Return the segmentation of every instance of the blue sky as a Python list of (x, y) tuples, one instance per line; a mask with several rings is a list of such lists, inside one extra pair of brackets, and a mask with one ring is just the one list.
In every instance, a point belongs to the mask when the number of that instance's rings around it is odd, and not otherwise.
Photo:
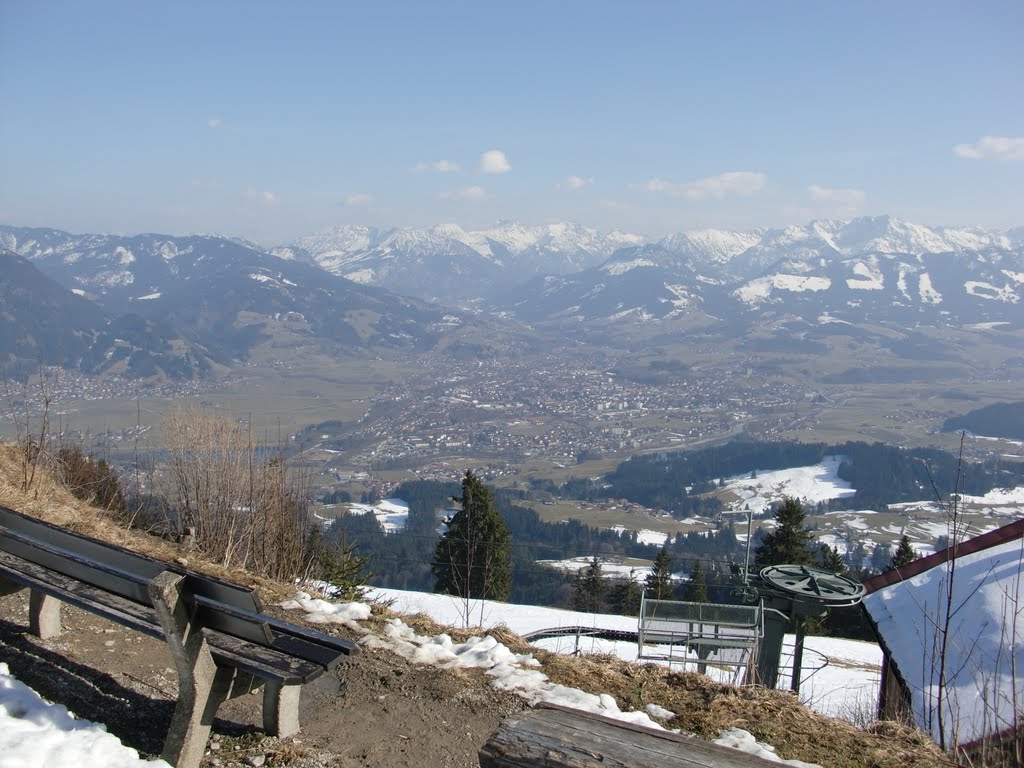
[(481, 2), (64, 2), (0, 0), (0, 222), (84, 232), (222, 232), (274, 245), (342, 222), (411, 227), (451, 221), (472, 229), (510, 218), (531, 225), (569, 219), (607, 231), (616, 228), (655, 236), (691, 228), (778, 226), (818, 218), (887, 213), (924, 224), (1024, 225), (1024, 3), (1015, 2)]

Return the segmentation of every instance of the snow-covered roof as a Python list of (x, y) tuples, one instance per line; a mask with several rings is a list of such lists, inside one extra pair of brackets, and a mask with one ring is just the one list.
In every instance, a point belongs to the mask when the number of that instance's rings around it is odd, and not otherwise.
[(874, 622), (892, 664), (910, 692), (912, 713), (918, 726), (929, 732), (942, 745), (967, 744), (1014, 727), (1014, 702), (1024, 700), (1024, 580), (1021, 573), (1024, 560), (1024, 520), (959, 545), (955, 552), (947, 550), (870, 580), (864, 606)]

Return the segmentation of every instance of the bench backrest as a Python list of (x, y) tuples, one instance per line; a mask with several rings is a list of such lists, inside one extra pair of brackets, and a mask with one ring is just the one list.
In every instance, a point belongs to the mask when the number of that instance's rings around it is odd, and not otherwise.
[(203, 626), (328, 667), (337, 663), (339, 652), (352, 653), (356, 647), (347, 641), (290, 624), (265, 615), (262, 602), (254, 589), (196, 572), (173, 563), (164, 562), (60, 527), (0, 506), (0, 549), (29, 562), (145, 606), (152, 606), (149, 590), (149, 582), (162, 572), (171, 571), (185, 576), (180, 589), (189, 606), (192, 620)]
[[(68, 576), (97, 585), (112, 592), (144, 604), (149, 604), (147, 587), (149, 580), (168, 570), (187, 576), (188, 592), (252, 613), (262, 613), (265, 607), (254, 589), (195, 572), (178, 565), (151, 558), (121, 547), (79, 534), (4, 507), (0, 507), (0, 546), (14, 554)], [(131, 584), (143, 584), (141, 591)]]

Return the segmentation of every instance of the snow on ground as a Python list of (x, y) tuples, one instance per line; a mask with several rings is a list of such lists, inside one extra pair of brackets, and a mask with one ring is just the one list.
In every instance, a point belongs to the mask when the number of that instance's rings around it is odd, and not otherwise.
[[(800, 699), (819, 712), (860, 722), (865, 713), (869, 716), (874, 712), (880, 682), (881, 650), (877, 644), (843, 639), (811, 636), (806, 639)], [(502, 625), (521, 635), (547, 629), (579, 626), (597, 629), (637, 631), (637, 617), (584, 613), (561, 609), (472, 600), (464, 601), (450, 596), (385, 589), (373, 589), (368, 595), (374, 599), (391, 602), (393, 610), (407, 614), (423, 613), (442, 624), (457, 626), (469, 625), (489, 629)], [(570, 653), (609, 653), (628, 661), (636, 661), (638, 649), (636, 642), (607, 640), (591, 637), (570, 635), (534, 641), (533, 645), (553, 652)], [(784, 673), (780, 686), (788, 689), (795, 636), (785, 635), (782, 666)], [(709, 675), (721, 682), (731, 682), (734, 669), (708, 667)]]
[[(619, 562), (617, 558), (611, 558), (604, 556), (598, 556), (598, 561), (601, 566), (602, 576), (606, 577), (627, 579), (631, 577), (636, 581), (642, 581), (653, 571), (650, 566), (635, 565)], [(592, 557), (577, 557), (563, 560), (537, 560), (537, 564), (574, 574), (589, 567), (593, 559)]]
[(351, 504), (348, 509), (349, 514), (362, 515), (372, 513), (377, 519), (385, 533), (393, 533), (404, 530), (409, 517), (409, 506), (405, 501), (395, 498), (383, 500), (374, 505), (364, 504)]
[[(649, 707), (643, 711), (622, 711), (613, 697), (605, 693), (592, 693), (550, 682), (531, 654), (516, 654), (490, 635), (471, 638), (463, 643), (455, 643), (447, 633), (429, 637), (419, 635), (399, 618), (386, 622), (382, 637), (366, 630), (361, 643), (368, 647), (388, 648), (414, 663), (435, 665), (444, 668), (481, 668), (490, 677), (495, 688), (515, 693), (533, 704), (544, 702), (558, 704), (651, 728), (664, 728), (654, 719), (672, 716), (661, 706)], [(369, 591), (369, 597), (388, 602), (396, 612), (425, 614), (442, 624), (488, 628), (504, 625), (520, 634), (547, 628), (578, 625), (636, 630), (637, 618), (595, 614), (477, 600), (461, 600), (448, 596), (377, 588)], [(370, 608), (362, 603), (333, 604), (300, 593), (293, 599), (281, 605), (287, 609), (302, 609), (309, 620), (323, 622), (336, 621), (350, 626)], [(771, 760), (798, 767), (811, 765), (803, 762), (780, 760), (770, 745), (759, 743), (746, 731), (732, 729), (722, 732), (716, 742)], [(635, 653), (630, 660), (635, 660), (636, 644), (629, 643)]]
[[(658, 546), (662, 546), (669, 537), (669, 534), (648, 529), (636, 530), (637, 542), (644, 544), (652, 544)], [(608, 529), (618, 533), (621, 535), (626, 533), (628, 529), (624, 526), (620, 525), (616, 525)], [(677, 521), (681, 523), (693, 522), (692, 521)], [(706, 525), (706, 520), (701, 522)]]
[(653, 544), (659, 546), (663, 546), (669, 536), (668, 534), (647, 529), (637, 531), (637, 539), (639, 543), (646, 544)]
[(36, 692), (13, 677), (6, 664), (0, 662), (0, 768), (24, 768), (28, 766), (45, 766), (49, 768), (125, 768), (141, 766), (152, 768), (170, 768), (164, 760), (147, 761), (140, 759), (136, 750), (124, 746), (117, 737), (107, 733), (104, 726), (85, 720), (78, 720), (63, 706), (46, 702)]
[(826, 456), (819, 464), (780, 470), (756, 470), (751, 478), (749, 473), (726, 479), (724, 486), (738, 498), (729, 505), (731, 512), (748, 508), (756, 513), (787, 496), (797, 498), (811, 504), (838, 498), (853, 496), (856, 492), (849, 483), (838, 478), (837, 470), (844, 457), (840, 456)]

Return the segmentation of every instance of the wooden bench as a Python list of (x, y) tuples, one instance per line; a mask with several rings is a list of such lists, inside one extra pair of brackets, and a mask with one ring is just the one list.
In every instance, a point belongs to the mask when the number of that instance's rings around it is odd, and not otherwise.
[(506, 717), (479, 752), (479, 765), (483, 768), (768, 768), (780, 765), (732, 748), (662, 730), (648, 728), (566, 707), (542, 703), (533, 709)]
[(341, 658), (359, 649), (350, 642), (267, 616), (255, 590), (127, 550), (0, 507), (0, 595), (30, 589), (30, 631), (44, 639), (61, 634), (60, 603), (65, 602), (167, 642), (179, 677), (179, 694), (162, 757), (177, 768), (195, 768), (200, 764), (217, 709), (225, 700), (263, 688), (263, 727), (270, 735), (287, 736), (299, 731), (298, 709), (301, 686), (335, 667)]

